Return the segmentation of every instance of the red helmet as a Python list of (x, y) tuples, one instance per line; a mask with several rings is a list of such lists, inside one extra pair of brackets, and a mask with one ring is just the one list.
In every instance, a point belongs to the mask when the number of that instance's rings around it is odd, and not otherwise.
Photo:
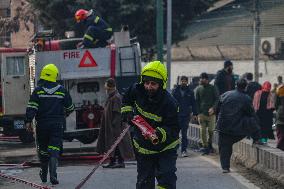
[(89, 11), (82, 9), (78, 9), (80, 10), (77, 10), (75, 14), (75, 18), (76, 22), (81, 22), (81, 21), (86, 19)]

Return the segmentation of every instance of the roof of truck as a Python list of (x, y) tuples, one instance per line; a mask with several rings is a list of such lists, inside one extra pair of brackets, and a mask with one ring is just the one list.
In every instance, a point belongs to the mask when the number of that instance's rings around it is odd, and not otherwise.
[(27, 49), (25, 48), (1, 48), (0, 46), (0, 53), (7, 53), (22, 52), (27, 52)]

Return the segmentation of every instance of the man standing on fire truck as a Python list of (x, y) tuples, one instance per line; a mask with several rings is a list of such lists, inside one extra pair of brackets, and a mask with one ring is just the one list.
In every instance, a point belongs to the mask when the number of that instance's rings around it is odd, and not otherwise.
[(70, 95), (63, 86), (59, 85), (56, 81), (59, 72), (57, 67), (53, 64), (48, 64), (44, 66), (41, 72), (39, 86), (35, 88), (31, 96), (27, 106), (26, 113), (26, 127), (28, 131), (32, 132), (33, 130), (31, 123), (34, 117), (36, 121), (36, 130), (37, 148), (39, 159), (41, 163), (41, 169), (39, 174), (41, 179), (43, 183), (47, 182), (48, 166), (49, 168), (50, 178), (50, 182), (54, 185), (59, 183), (57, 179), (57, 173), (56, 171), (61, 148), (62, 148), (63, 127), (65, 120), (65, 116), (67, 116), (74, 110), (74, 106)]
[(76, 22), (80, 25), (80, 29), (82, 27), (86, 28), (86, 31), (83, 37), (83, 41), (78, 44), (77, 45), (78, 48), (90, 48), (103, 47), (107, 46), (108, 42), (107, 42), (111, 37), (113, 32), (111, 27), (110, 27), (106, 21), (96, 14), (94, 10), (90, 10), (78, 9), (75, 14), (75, 18)]
[(122, 114), (123, 120), (128, 122), (132, 119), (133, 115), (139, 115), (145, 119), (155, 130), (159, 140), (158, 144), (154, 144), (149, 140), (145, 139), (142, 135), (140, 130), (135, 126), (133, 126), (133, 133), (132, 133), (137, 162), (137, 170), (138, 174), (137, 178), (136, 189), (155, 189), (155, 176), (157, 180), (159, 189), (176, 189), (176, 183), (177, 177), (175, 173), (176, 171), (177, 148), (179, 143), (178, 110), (176, 102), (169, 92), (166, 91), (167, 77), (167, 71), (164, 65), (158, 61), (154, 61), (147, 64), (142, 70), (140, 83), (136, 83), (127, 90), (123, 98)]

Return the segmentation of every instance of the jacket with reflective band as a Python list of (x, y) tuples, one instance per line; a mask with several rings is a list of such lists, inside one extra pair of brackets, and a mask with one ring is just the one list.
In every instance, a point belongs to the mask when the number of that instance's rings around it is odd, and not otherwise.
[(135, 126), (133, 126), (133, 138), (134, 146), (139, 153), (146, 154), (154, 154), (162, 152), (168, 150), (175, 149), (179, 142), (179, 137), (177, 104), (175, 100), (170, 93), (165, 90), (159, 90), (158, 94), (154, 98), (150, 99), (146, 93), (143, 84), (133, 84), (126, 92), (123, 98), (122, 114), (133, 111), (135, 115), (140, 115), (155, 129), (156, 129), (159, 140), (159, 142), (157, 145), (153, 145), (150, 140), (146, 140), (142, 135), (140, 130)]
[(93, 26), (97, 27), (101, 29), (112, 33), (112, 29), (107, 22), (97, 15), (97, 14), (94, 13), (88, 17), (85, 22), (85, 24), (87, 27), (92, 26)]
[(66, 113), (68, 116), (73, 110), (74, 112), (74, 106), (72, 102), (72, 100), (69, 93), (68, 93), (64, 87), (56, 83), (50, 82), (44, 82), (43, 84), (37, 87), (36, 87), (31, 96), (27, 106), (26, 113), (26, 122), (31, 122), (34, 117), (35, 117), (36, 121), (40, 122), (41, 121), (47, 121), (64, 122)]

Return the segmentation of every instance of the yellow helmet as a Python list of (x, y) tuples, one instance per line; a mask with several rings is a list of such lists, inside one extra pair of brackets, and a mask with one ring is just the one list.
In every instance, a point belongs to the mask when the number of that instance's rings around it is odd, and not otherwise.
[(56, 82), (57, 78), (59, 72), (57, 67), (53, 64), (46, 64), (48, 65), (44, 66), (42, 70), (40, 75), (40, 79), (41, 79), (52, 82)]
[(162, 80), (163, 84), (163, 89), (166, 89), (167, 81), (167, 70), (164, 64), (163, 64), (159, 61), (153, 61), (149, 63), (142, 69), (141, 76), (141, 84), (142, 82), (142, 78), (143, 76), (147, 76), (155, 78)]
[(282, 97), (284, 97), (284, 85), (283, 84), (279, 86), (276, 91), (277, 96)]

